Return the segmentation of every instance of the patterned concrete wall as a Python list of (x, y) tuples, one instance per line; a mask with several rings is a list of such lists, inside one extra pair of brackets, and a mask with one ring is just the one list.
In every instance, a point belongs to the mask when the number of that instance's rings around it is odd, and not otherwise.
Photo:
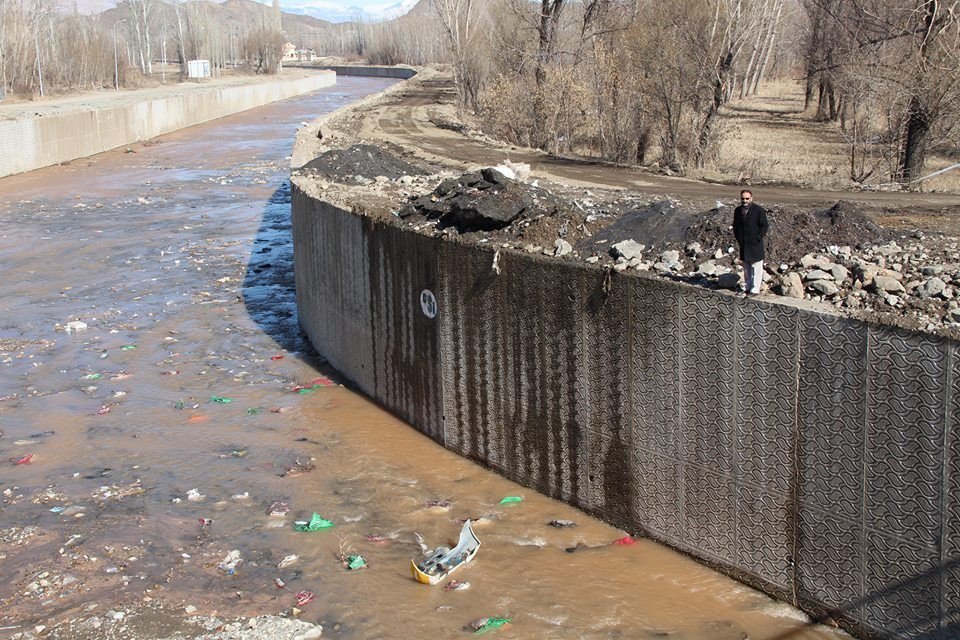
[(192, 87), (172, 96), (102, 109), (15, 120), (0, 120), (0, 177), (28, 171), (78, 158), (92, 155), (138, 141), (145, 140), (187, 127), (336, 84), (336, 75), (327, 71), (318, 71), (315, 76), (293, 80), (224, 87)]
[[(362, 219), (311, 199), (295, 189), (294, 234), (300, 319), (315, 346), (366, 392), (451, 450), (484, 463), (519, 483), (567, 501), (627, 530), (644, 532), (773, 595), (819, 615), (828, 611), (854, 634), (870, 638), (960, 638), (960, 394), (956, 342), (650, 278), (624, 275), (524, 254), (502, 253), (496, 274), (491, 250), (440, 241)], [(440, 312), (432, 320), (422, 313), (418, 298), (425, 288), (435, 293)]]

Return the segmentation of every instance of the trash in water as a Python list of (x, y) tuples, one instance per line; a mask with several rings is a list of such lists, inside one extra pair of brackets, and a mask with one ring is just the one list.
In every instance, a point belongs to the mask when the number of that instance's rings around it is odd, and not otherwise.
[(364, 537), (367, 542), (375, 543), (380, 544), (385, 544), (389, 542), (388, 538), (382, 535), (378, 534), (366, 534)]
[(244, 449), (240, 449), (242, 450), (232, 450), (230, 454), (231, 457), (241, 458), (246, 456), (248, 452)]
[(263, 410), (263, 408), (261, 407), (251, 407), (246, 410), (247, 415), (256, 415), (260, 414)]
[(311, 472), (311, 471), (315, 470), (315, 465), (311, 462), (300, 462), (298, 457), (294, 463), (286, 468), (285, 471), (280, 474), (280, 477), (295, 477), (302, 474)]
[(452, 549), (443, 545), (431, 551), (424, 544), (421, 536), (417, 533), (417, 539), (426, 557), (419, 563), (411, 559), (411, 571), (415, 580), (424, 584), (433, 585), (437, 584), (461, 566), (471, 561), (476, 555), (481, 544), (472, 529), (471, 522), (467, 519), (462, 528), (457, 546)]
[(295, 531), (309, 532), (313, 532), (331, 528), (335, 525), (332, 521), (324, 519), (318, 513), (313, 513), (312, 517), (310, 521), (295, 521), (293, 526)]
[(213, 519), (205, 518), (201, 517), (200, 519), (199, 517), (199, 522), (202, 528), (204, 528), (213, 524), (214, 520)]
[(233, 575), (238, 564), (242, 561), (239, 550), (232, 550), (227, 555), (222, 562), (218, 564), (218, 568), (226, 572), (230, 575)]
[(636, 541), (629, 535), (622, 538), (616, 540), (610, 543), (612, 545), (628, 546), (636, 543)]
[(276, 360), (280, 360), (284, 358), (284, 355), (275, 355), (270, 357), (270, 359), (276, 361)]
[(574, 527), (576, 524), (573, 520), (567, 520), (557, 519), (546, 523), (550, 526), (558, 528)]
[(113, 406), (114, 406), (118, 403), (109, 403), (102, 405), (94, 415), (104, 415), (110, 412)]
[(335, 383), (327, 377), (318, 377), (311, 381), (310, 385), (297, 385), (291, 390), (296, 393), (303, 394), (309, 393), (319, 388), (326, 387), (335, 386)]
[(523, 498), (519, 496), (506, 496), (498, 503), (502, 505), (509, 504), (521, 503), (523, 500)]
[(285, 502), (279, 501), (275, 501), (271, 503), (266, 512), (268, 516), (283, 516), (290, 511), (289, 505)]
[(85, 375), (80, 378), (82, 380), (94, 380), (102, 378), (102, 374), (98, 373), (90, 373)]
[(202, 501), (206, 496), (200, 493), (198, 489), (194, 488), (186, 492), (186, 496), (189, 501)]
[(360, 555), (350, 555), (345, 559), (346, 565), (346, 570), (352, 571), (364, 568), (368, 566), (364, 558)]
[(286, 555), (278, 564), (277, 567), (282, 569), (295, 563), (299, 558), (296, 554)]
[(443, 587), (444, 591), (455, 591), (466, 590), (471, 587), (471, 583), (467, 581), (452, 580)]
[(314, 592), (308, 591), (301, 591), (296, 594), (296, 600), (297, 606), (302, 606), (314, 600), (315, 596)]
[(31, 464), (34, 458), (34, 453), (29, 453), (23, 455), (19, 457), (10, 458), (9, 461), (15, 465), (24, 465)]
[(224, 404), (228, 404), (228, 403), (232, 402), (232, 398), (228, 397), (222, 397), (214, 395), (211, 395), (209, 402)]
[(468, 625), (473, 629), (476, 634), (484, 633), (498, 628), (510, 623), (512, 619), (506, 618), (484, 617), (473, 621)]
[(431, 500), (426, 500), (424, 504), (428, 508), (436, 508), (448, 510), (452, 505), (452, 504), (449, 500), (437, 499), (429, 499)]
[(279, 589), (282, 589), (287, 588), (285, 582), (280, 578), (275, 578), (274, 582), (275, 586)]
[(137, 347), (135, 345), (129, 344), (121, 347), (121, 350), (124, 351), (135, 350)]
[(55, 506), (57, 507), (52, 507), (49, 511), (53, 513), (57, 514), (61, 513), (66, 510), (66, 508), (61, 506)]
[(74, 332), (78, 332), (87, 331), (88, 325), (81, 321), (70, 321), (65, 326), (65, 330), (67, 333)]

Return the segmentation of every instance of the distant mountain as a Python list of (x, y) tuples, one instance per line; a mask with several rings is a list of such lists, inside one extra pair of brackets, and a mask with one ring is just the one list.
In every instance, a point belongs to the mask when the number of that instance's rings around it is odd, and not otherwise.
[(337, 23), (348, 22), (380, 22), (394, 19), (405, 15), (418, 4), (419, 0), (398, 0), (394, 2), (365, 8), (354, 6), (344, 6), (345, 2), (334, 2), (330, 0), (281, 0), (281, 6), (285, 12), (307, 15), (329, 22)]
[[(355, 21), (366, 22), (380, 22), (394, 19), (406, 15), (422, 0), (395, 0), (363, 9), (357, 6), (350, 6), (346, 0), (281, 0), (282, 13), (307, 16), (331, 23), (338, 23)], [(118, 0), (56, 0), (60, 10), (67, 13), (75, 10), (83, 14), (97, 14), (116, 7)], [(273, 0), (262, 0), (259, 4), (271, 5)], [(230, 4), (230, 0), (218, 0), (222, 4)], [(249, 0), (254, 3), (258, 0)]]

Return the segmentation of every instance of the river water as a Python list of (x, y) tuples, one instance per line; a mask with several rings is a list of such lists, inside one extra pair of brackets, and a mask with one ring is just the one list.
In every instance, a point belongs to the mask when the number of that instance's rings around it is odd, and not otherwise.
[[(832, 628), (804, 625), (804, 615), (649, 541), (610, 545), (625, 533), (529, 491), (446, 451), (337, 381), (304, 341), (297, 326), (293, 288), (288, 158), (295, 129), (302, 123), (390, 85), (390, 81), (341, 77), (335, 87), (87, 159), (0, 180), (0, 581), (0, 635), (28, 632), (44, 637), (194, 637), (197, 616), (235, 617), (290, 613), (300, 590), (317, 596), (300, 608), (300, 619), (323, 624), (326, 638), (451, 638), (469, 635), (468, 623), (484, 615), (512, 620), (494, 633), (503, 638), (825, 639), (847, 637)], [(432, 547), (456, 538), (464, 518), (474, 518), (482, 546), (475, 560), (455, 575), (471, 588), (453, 591), (416, 584), (409, 576), (410, 559), (420, 557), (415, 531)], [(316, 512), (336, 525), (327, 531), (297, 532), (292, 525)], [(126, 630), (113, 636), (81, 623), (122, 617)], [(362, 554), (368, 567), (348, 572), (341, 559)], [(576, 526), (548, 527), (552, 520), (573, 520)], [(520, 503), (499, 504), (506, 495), (523, 497)], [(235, 550), (241, 561), (220, 566)], [(276, 566), (290, 554), (299, 557), (283, 568)]]

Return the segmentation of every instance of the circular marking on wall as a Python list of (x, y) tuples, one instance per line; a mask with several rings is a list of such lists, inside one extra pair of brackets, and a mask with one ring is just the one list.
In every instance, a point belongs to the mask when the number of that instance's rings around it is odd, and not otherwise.
[(438, 310), (437, 301), (432, 291), (425, 289), (420, 293), (420, 303), (423, 314), (431, 319), (436, 317)]

